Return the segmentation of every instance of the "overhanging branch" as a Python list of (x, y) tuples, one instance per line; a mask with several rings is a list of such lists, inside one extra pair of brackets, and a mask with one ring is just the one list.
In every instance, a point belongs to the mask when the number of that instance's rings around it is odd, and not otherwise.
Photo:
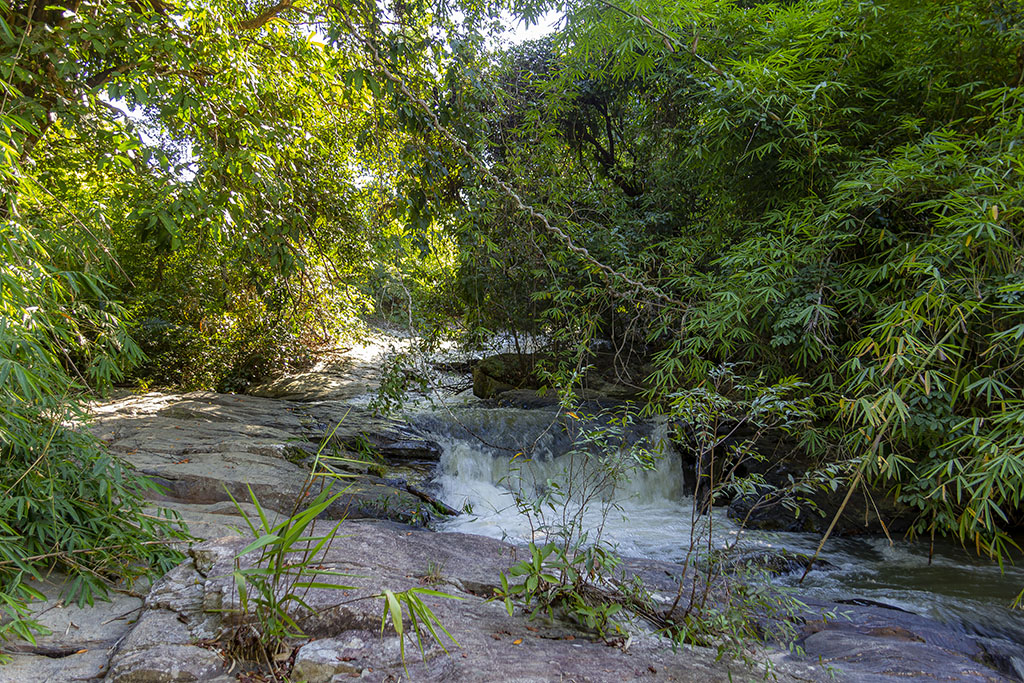
[(254, 17), (239, 22), (239, 28), (244, 31), (251, 31), (260, 29), (279, 14), (293, 7), (294, 0), (281, 0), (281, 1), (265, 10)]

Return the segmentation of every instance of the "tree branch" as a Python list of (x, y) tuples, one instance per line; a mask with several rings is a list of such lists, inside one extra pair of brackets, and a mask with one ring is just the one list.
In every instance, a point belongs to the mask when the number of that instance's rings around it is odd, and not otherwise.
[(689, 305), (667, 294), (657, 286), (632, 277), (596, 259), (588, 249), (577, 244), (570, 235), (549, 220), (546, 215), (522, 199), (509, 184), (497, 176), (493, 170), (458, 137), (441, 123), (437, 116), (426, 102), (412, 93), (404, 79), (393, 71), (381, 56), (375, 43), (359, 31), (343, 8), (340, 16), (350, 35), (367, 49), (368, 55), (384, 77), (391, 81), (413, 106), (425, 115), (429, 126), (450, 143), (486, 178), (500, 189), (513, 203), (515, 207), (540, 224), (546, 232), (557, 239), (568, 249), (610, 280), (624, 282), (636, 291), (650, 296), (646, 303), (687, 311)]
[(281, 0), (277, 4), (273, 5), (254, 17), (239, 22), (239, 28), (243, 31), (249, 31), (258, 30), (279, 14), (293, 7), (294, 0)]

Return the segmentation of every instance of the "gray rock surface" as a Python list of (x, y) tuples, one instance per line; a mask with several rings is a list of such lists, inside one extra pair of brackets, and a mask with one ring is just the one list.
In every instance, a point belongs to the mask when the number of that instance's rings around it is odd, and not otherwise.
[(0, 665), (0, 683), (66, 683), (70, 681), (101, 681), (106, 672), (111, 654), (105, 649), (96, 649), (61, 658), (25, 654), (15, 655), (9, 664)]
[(1011, 665), (998, 671), (989, 664), (999, 664), (995, 655), (1001, 655), (1011, 643), (979, 638), (922, 616), (880, 604), (828, 603), (806, 598), (806, 610), (796, 644), (802, 647), (807, 657), (818, 658), (822, 663), (839, 669), (854, 680), (873, 681), (891, 680), (895, 678), (922, 678), (936, 680), (975, 681), (1002, 681), (1020, 678)]
[(248, 388), (246, 393), (253, 396), (298, 401), (332, 400), (347, 401), (374, 391), (380, 385), (379, 364), (373, 356), (373, 352), (365, 353), (366, 349), (358, 349), (365, 352), (355, 356), (347, 349), (323, 356), (313, 369), (307, 372), (293, 373), (271, 379)]
[[(250, 488), (264, 507), (290, 512), (307, 483), (310, 462), (317, 452), (356, 459), (362, 456), (345, 449), (364, 443), (378, 458), (379, 467), (386, 467), (387, 458), (436, 460), (440, 453), (437, 445), (419, 437), (410, 425), (374, 416), (365, 408), (335, 403), (294, 403), (251, 396), (196, 392), (178, 395), (152, 393), (130, 397), (95, 407), (92, 429), (121, 458), (165, 488), (159, 502), (194, 505), (214, 505), (231, 499), (248, 500)], [(409, 492), (386, 484), (384, 477), (365, 475), (343, 482), (345, 492), (329, 513), (336, 518), (385, 518), (422, 523), (430, 508)], [(370, 467), (330, 459), (327, 464), (343, 473)], [(331, 434), (332, 443), (321, 449), (320, 443)]]
[(224, 661), (220, 654), (209, 649), (192, 645), (169, 645), (161, 644), (141, 649), (121, 650), (114, 659), (105, 680), (115, 683), (191, 683), (195, 681), (208, 681), (220, 677), (225, 671)]
[[(715, 650), (695, 647), (672, 648), (667, 641), (635, 623), (630, 638), (596, 638), (565, 622), (531, 621), (518, 611), (509, 616), (500, 602), (487, 600), (499, 584), (499, 573), (517, 560), (517, 548), (493, 539), (461, 534), (439, 534), (394, 523), (367, 521), (342, 522), (334, 541), (317, 565), (343, 576), (321, 576), (317, 580), (347, 586), (339, 589), (313, 588), (303, 596), (311, 610), (295, 613), (310, 641), (300, 643), (294, 658), (293, 681), (340, 681), (354, 676), (374, 681), (543, 681), (566, 680), (611, 681), (646, 679), (664, 681), (760, 680), (764, 671), (738, 662), (716, 661)], [(985, 648), (973, 638), (924, 617), (876, 606), (809, 603), (798, 642), (806, 654), (765, 651), (759, 655), (772, 663), (778, 680), (892, 681), (897, 680), (1004, 681), (1009, 679), (985, 665)], [(193, 642), (204, 643), (237, 621), (231, 616), (239, 601), (229, 577), (236, 554), (247, 541), (234, 535), (197, 545), (190, 552), (190, 559), (155, 585), (146, 603), (146, 613), (112, 659), (110, 675), (126, 681), (186, 680), (146, 678), (167, 653), (180, 653), (192, 666), (177, 671), (202, 671), (211, 678), (220, 675), (209, 656), (185, 648), (185, 631)], [(395, 591), (427, 587), (447, 593), (455, 599), (424, 595), (423, 600), (458, 643), (443, 637), (441, 645), (425, 637), (423, 657), (405, 619), (404, 645), (390, 622), (382, 637), (379, 629), (383, 603), (378, 596), (385, 587)], [(641, 576), (665, 577), (680, 569), (671, 565), (632, 560), (626, 569)], [(671, 591), (671, 579), (653, 581), (656, 590)], [(838, 612), (837, 617), (821, 620), (824, 611)]]
[[(20, 641), (0, 642), (0, 649), (12, 657), (12, 662), (0, 667), (0, 683), (21, 683), (31, 681), (59, 681), (96, 679), (105, 675), (111, 652), (127, 636), (144, 608), (142, 596), (125, 592), (127, 587), (111, 591), (109, 601), (96, 600), (94, 606), (79, 607), (74, 604), (67, 604), (61, 597), (68, 583), (61, 575), (52, 575), (44, 582), (35, 586), (47, 599), (33, 604), (34, 619), (51, 632), (47, 635), (37, 636), (34, 644)], [(145, 591), (148, 586), (140, 585), (135, 589)]]
[[(564, 680), (618, 681), (638, 679), (692, 681), (746, 680), (760, 675), (742, 664), (716, 661), (714, 650), (686, 647), (676, 651), (662, 638), (642, 632), (629, 641), (620, 638), (606, 641), (589, 637), (568, 624), (531, 621), (521, 614), (508, 615), (502, 603), (486, 601), (499, 582), (499, 572), (515, 561), (516, 548), (493, 539), (459, 534), (440, 535), (387, 522), (343, 522), (334, 541), (318, 565), (346, 576), (321, 576), (318, 580), (354, 587), (334, 590), (314, 588), (303, 596), (311, 609), (296, 616), (312, 640), (298, 647), (292, 680), (333, 681), (356, 676), (370, 680), (463, 681), (541, 681)], [(240, 537), (228, 537), (203, 543), (190, 550), (191, 559), (155, 585), (139, 627), (141, 634), (127, 638), (111, 663), (112, 681), (187, 680), (183, 678), (152, 679), (153, 662), (164, 663), (169, 653), (178, 653), (191, 668), (179, 667), (177, 676), (202, 671), (209, 679), (221, 674), (209, 660), (179, 644), (183, 632), (174, 622), (188, 627), (195, 642), (209, 639), (211, 618), (220, 618), (219, 628), (230, 627), (238, 600), (229, 577), (235, 554), (247, 541)], [(384, 587), (395, 591), (427, 587), (445, 592), (456, 599), (423, 595), (423, 600), (455, 638), (456, 644), (443, 637), (443, 647), (426, 637), (422, 656), (406, 622), (403, 664), (402, 642), (391, 623), (382, 637), (379, 630), (383, 601), (376, 597)], [(821, 679), (815, 662), (789, 661), (778, 663), (779, 680)], [(152, 639), (164, 623), (173, 643), (161, 644)]]
[[(337, 402), (341, 383), (323, 395), (300, 383), (283, 387), (304, 402), (209, 393), (135, 395), (96, 407), (93, 429), (120, 457), (164, 484), (166, 493), (153, 499), (154, 508), (177, 512), (198, 537), (213, 539), (189, 548), (187, 560), (156, 583), (145, 598), (116, 592), (113, 601), (83, 611), (59, 603), (60, 577), (46, 585), (48, 600), (37, 607), (37, 615), (55, 631), (34, 646), (8, 643), (14, 661), (0, 669), (0, 682), (106, 680), (123, 682), (234, 681), (216, 639), (237, 624), (238, 597), (231, 576), (236, 554), (248, 542), (238, 533), (247, 527), (227, 493), (244, 498), (250, 485), (272, 517), (290, 512), (319, 444), (338, 425), (329, 452), (352, 456), (359, 447), (399, 461), (429, 462), (436, 457), (432, 444), (408, 424), (374, 417), (364, 407)], [(490, 602), (502, 571), (518, 560), (516, 547), (485, 537), (434, 533), (395, 522), (418, 519), (423, 502), (371, 473), (377, 466), (335, 462), (339, 470), (360, 473), (346, 497), (328, 516), (348, 515), (319, 565), (342, 576), (321, 576), (319, 580), (353, 588), (312, 588), (304, 597), (311, 609), (294, 613), (310, 640), (296, 642), (293, 680), (337, 682), (355, 676), (374, 681), (616, 681), (645, 679), (665, 681), (758, 680), (764, 672), (737, 662), (719, 661), (711, 648), (673, 647), (638, 623), (630, 638), (597, 639), (563, 622), (531, 621), (518, 611), (509, 616), (500, 602)], [(781, 647), (755, 653), (773, 664), (779, 681), (828, 680), (834, 666), (839, 681), (921, 680), (1007, 681), (983, 662), (1011, 662), (1014, 649), (976, 639), (925, 618), (875, 606), (810, 604), (797, 642), (807, 653), (801, 657)], [(457, 642), (425, 640), (423, 657), (407, 626), (403, 642), (392, 625), (381, 635), (382, 602), (378, 596), (384, 588), (396, 591), (419, 588), (437, 589), (458, 598), (422, 597)], [(670, 563), (627, 560), (623, 566), (659, 591), (674, 592), (671, 576), (680, 570)], [(820, 615), (827, 610), (844, 610), (849, 618), (824, 621)], [(251, 516), (256, 508), (242, 500), (242, 509)], [(334, 523), (323, 520), (317, 529), (328, 530)]]

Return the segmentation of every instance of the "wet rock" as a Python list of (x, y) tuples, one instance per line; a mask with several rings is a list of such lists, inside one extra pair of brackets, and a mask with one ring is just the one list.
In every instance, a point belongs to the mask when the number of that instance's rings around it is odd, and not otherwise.
[(932, 619), (881, 603), (865, 604), (854, 604), (807, 599), (802, 600), (806, 606), (804, 635), (824, 630), (882, 637), (890, 630), (892, 636), (907, 640), (906, 634), (912, 634), (911, 640), (918, 640), (938, 648), (956, 652), (970, 658), (981, 656), (984, 651), (977, 639), (954, 627), (946, 625)]
[(805, 638), (802, 645), (806, 655), (838, 669), (845, 680), (869, 682), (912, 678), (932, 680), (991, 682), (1000, 682), (1010, 680), (995, 671), (958, 653), (947, 651), (911, 638), (889, 634), (872, 635), (837, 631), (821, 631)]
[[(437, 534), (390, 522), (350, 521), (341, 523), (329, 548), (318, 562), (326, 570), (343, 574), (318, 577), (346, 588), (313, 588), (304, 597), (311, 609), (294, 613), (305, 631), (315, 639), (299, 648), (291, 680), (328, 681), (358, 676), (379, 682), (408, 676), (417, 681), (546, 681), (562, 679), (612, 681), (644, 679), (670, 681), (758, 680), (763, 672), (735, 662), (717, 661), (715, 650), (689, 647), (674, 650), (665, 640), (639, 627), (630, 640), (601, 640), (562, 621), (528, 620), (520, 611), (509, 616), (500, 602), (487, 600), (500, 584), (500, 573), (522, 558), (520, 549), (495, 539), (461, 534)], [(128, 623), (137, 610), (108, 635), (82, 628), (94, 649), (58, 660), (20, 655), (10, 667), (0, 668), (0, 681), (69, 680), (70, 672), (87, 679), (104, 675), (117, 682), (228, 681), (219, 652), (196, 644), (209, 642), (233, 623), (238, 601), (231, 575), (237, 553), (249, 541), (236, 535), (200, 543), (190, 550), (188, 560), (154, 584), (135, 627)], [(807, 607), (797, 642), (807, 654), (773, 655), (779, 681), (829, 680), (819, 661), (836, 668), (839, 680), (868, 681), (913, 678), (977, 681), (1006, 680), (988, 665), (998, 649), (929, 619), (876, 604), (840, 604), (805, 600)], [(414, 588), (434, 588), (458, 599), (421, 596), (460, 645), (445, 640), (443, 647), (427, 639), (423, 659), (406, 621), (405, 646), (392, 628), (379, 632), (382, 588), (398, 591)], [(675, 593), (681, 566), (633, 559), (621, 565), (628, 576), (642, 577), (661, 599)], [(313, 531), (321, 533), (332, 527), (324, 520)], [(250, 566), (254, 553), (242, 558), (242, 566)], [(1011, 661), (1013, 652), (1008, 646), (1002, 656)], [(87, 621), (98, 626), (110, 618)], [(111, 638), (117, 649), (109, 656)]]
[(809, 599), (804, 599), (807, 610), (795, 644), (803, 650), (803, 656), (815, 659), (840, 671), (848, 680), (865, 681), (881, 681), (908, 678), (920, 678), (930, 680), (982, 681), (1019, 680), (989, 666), (992, 662), (983, 641), (954, 627), (882, 603), (858, 600), (831, 603)]
[[(493, 539), (455, 534), (437, 535), (387, 521), (344, 521), (322, 561), (324, 568), (344, 574), (327, 580), (354, 588), (313, 588), (305, 598), (312, 609), (295, 615), (315, 640), (299, 649), (295, 663), (307, 677), (342, 680), (354, 674), (373, 680), (404, 678), (406, 664), (413, 680), (459, 681), (530, 680), (749, 680), (762, 675), (737, 663), (716, 661), (715, 651), (699, 648), (672, 649), (663, 638), (640, 630), (632, 640), (600, 641), (564, 622), (527, 621), (520, 612), (509, 617), (500, 603), (486, 601), (500, 584), (499, 573), (521, 558), (521, 550)], [(410, 425), (374, 416), (367, 410), (330, 401), (285, 402), (202, 392), (175, 396), (148, 394), (99, 407), (95, 428), (117, 454), (166, 483), (168, 493), (156, 502), (179, 512), (206, 536), (221, 536), (246, 526), (222, 488), (244, 497), (250, 482), (269, 508), (289, 512), (307, 472), (301, 464), (338, 423), (340, 427), (326, 453), (348, 452), (355, 444), (397, 458), (431, 460), (430, 441)], [(119, 624), (116, 637), (96, 635), (87, 651), (58, 660), (19, 653), (12, 669), (0, 668), (0, 680), (68, 680), (65, 674), (89, 679), (111, 670), (110, 680), (226, 680), (219, 654), (196, 645), (222, 634), (239, 602), (230, 577), (235, 555), (247, 541), (235, 535), (195, 546), (186, 561), (153, 587), (135, 629), (126, 634), (139, 609)], [(848, 680), (896, 680), (946, 671), (965, 680), (1003, 680), (984, 664), (1013, 663), (1015, 649), (976, 639), (926, 619), (873, 606), (828, 604), (806, 614), (799, 642), (809, 649), (807, 658), (774, 653), (780, 680), (827, 680), (817, 658), (843, 669)], [(381, 589), (402, 590), (419, 587), (437, 588), (461, 600), (424, 596), (424, 600), (462, 646), (427, 644), (424, 660), (408, 632), (404, 643), (391, 628), (380, 637)], [(362, 475), (335, 516), (417, 519), (419, 501), (403, 497), (381, 479)], [(680, 566), (635, 560), (623, 563), (624, 570), (648, 580), (657, 592), (675, 595)], [(822, 610), (849, 612), (844, 619), (822, 620)], [(785, 569), (793, 563), (766, 559), (769, 568)], [(332, 522), (318, 522), (318, 530), (330, 529)]]
[[(901, 533), (908, 529), (914, 518), (914, 512), (896, 501), (887, 491), (861, 484), (843, 507), (848, 488), (831, 485), (825, 476), (813, 477), (819, 466), (818, 462), (800, 450), (790, 438), (776, 433), (757, 434), (753, 427), (726, 422), (718, 427), (719, 444), (711, 455), (699, 462), (685, 424), (675, 424), (673, 439), (681, 455), (684, 470), (694, 474), (688, 480), (697, 482), (720, 481), (726, 472), (736, 479), (753, 476), (760, 477), (764, 485), (751, 484), (751, 492), (739, 494), (728, 502), (728, 517), (750, 528), (785, 531), (824, 533), (841, 507), (843, 511), (833, 531), (837, 535)], [(738, 456), (736, 448), (750, 443), (755, 455)], [(706, 484), (693, 493), (700, 499), (706, 500)]]
[(1021, 645), (1004, 639), (981, 637), (978, 642), (984, 650), (984, 655), (978, 659), (1011, 679), (1020, 681), (1024, 679), (1024, 661)]
[[(847, 491), (844, 487), (836, 490), (819, 490), (807, 493), (803, 492), (795, 496), (777, 493), (774, 487), (767, 487), (759, 493), (737, 496), (728, 505), (728, 516), (747, 527), (770, 530), (822, 533), (826, 531), (838, 512), (843, 510), (832, 532), (837, 536), (890, 533), (901, 533), (907, 530), (913, 518), (910, 510), (897, 502), (883, 490), (856, 491), (843, 508)], [(766, 475), (767, 480), (779, 479), (778, 486), (785, 489), (790, 480), (781, 481), (781, 472), (775, 469)], [(787, 462), (786, 469), (793, 464)]]
[(473, 394), (479, 398), (488, 399), (511, 390), (538, 387), (538, 381), (534, 373), (535, 364), (541, 359), (534, 354), (502, 353), (482, 359), (473, 366)]
[[(674, 649), (663, 638), (639, 628), (630, 640), (601, 640), (561, 621), (528, 620), (518, 611), (510, 616), (499, 601), (487, 601), (500, 583), (500, 573), (521, 558), (519, 549), (494, 539), (460, 534), (437, 534), (387, 522), (342, 522), (330, 547), (318, 561), (325, 569), (342, 574), (319, 577), (344, 589), (313, 588), (303, 597), (312, 609), (294, 614), (312, 641), (299, 646), (292, 680), (334, 681), (356, 676), (379, 682), (407, 676), (416, 681), (546, 681), (564, 679), (607, 681), (646, 679), (672, 681), (754, 680), (763, 674), (737, 662), (717, 661), (715, 650), (690, 647)], [(923, 617), (874, 605), (844, 605), (808, 600), (797, 642), (806, 654), (772, 655), (779, 680), (828, 680), (830, 675), (818, 662), (835, 667), (840, 681), (902, 680), (907, 677), (946, 680), (1003, 681), (1001, 674), (983, 664), (988, 651), (972, 637)], [(189, 671), (213, 678), (222, 675), (208, 656), (195, 653), (185, 639), (201, 640), (224, 628), (238, 602), (230, 578), (236, 553), (248, 542), (242, 537), (227, 537), (200, 544), (190, 552), (191, 559), (158, 583), (147, 602), (147, 611), (112, 662), (112, 675), (141, 677), (112, 680), (185, 680), (144, 678), (143, 661), (165, 660), (141, 655), (158, 647), (171, 648), (153, 655), (179, 653), (198, 667)], [(381, 589), (398, 591), (427, 586), (458, 599), (422, 595), (423, 600), (459, 643), (425, 641), (423, 658), (406, 621), (405, 645), (391, 626), (380, 635)], [(628, 574), (650, 579), (657, 596), (674, 594), (680, 566), (631, 559), (622, 565)], [(161, 630), (168, 634), (167, 645), (156, 645)]]
[[(774, 550), (772, 551), (754, 551), (741, 554), (732, 561), (732, 565), (738, 570), (751, 570), (764, 572), (773, 576), (780, 576), (799, 572), (803, 573), (812, 559), (809, 555), (782, 550)], [(832, 568), (831, 563), (821, 559), (814, 559), (812, 569), (816, 570)]]
[(556, 393), (548, 391), (542, 395), (537, 390), (523, 389), (513, 389), (501, 393), (495, 400), (497, 406), (514, 408), (526, 410), (553, 408), (559, 406), (559, 399)]
[[(472, 371), (474, 395), (482, 399), (491, 399), (510, 392), (535, 390), (544, 386), (535, 370), (539, 364), (549, 359), (549, 355), (541, 353), (529, 354), (503, 353), (484, 358), (475, 364)], [(625, 363), (617, 354), (610, 352), (597, 352), (588, 359), (589, 366), (576, 393), (582, 401), (608, 399), (625, 400), (637, 398), (643, 390), (642, 381), (643, 374), (636, 363)]]

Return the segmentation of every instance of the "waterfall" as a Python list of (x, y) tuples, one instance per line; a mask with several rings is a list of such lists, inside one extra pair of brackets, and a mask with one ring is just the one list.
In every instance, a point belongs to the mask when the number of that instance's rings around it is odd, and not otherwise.
[[(611, 486), (605, 486), (583, 506), (578, 493), (567, 489), (566, 472), (584, 480), (596, 465), (586, 460), (599, 457), (598, 449), (580, 449), (581, 436), (607, 428), (610, 416), (577, 417), (551, 409), (496, 408), (470, 403), (445, 411), (424, 412), (412, 418), (416, 426), (444, 448), (433, 483), (441, 500), (468, 513), (439, 524), (439, 531), (474, 533), (521, 543), (547, 540), (569, 521), (580, 520), (592, 543), (597, 535), (621, 555), (681, 562), (691, 542), (692, 498), (686, 494), (680, 458), (666, 438), (666, 426), (656, 421), (637, 421), (625, 428), (623, 438), (610, 440), (611, 452), (641, 443), (657, 454), (649, 468), (629, 471)], [(953, 545), (937, 545), (930, 560), (928, 545), (903, 541), (893, 548), (883, 539), (832, 538), (821, 556), (832, 565), (829, 570), (812, 572), (798, 590), (829, 599), (846, 596), (876, 600), (930, 616), (978, 634), (1024, 642), (1024, 614), (1006, 608), (1024, 581), (1024, 569), (1008, 566), (1005, 572)], [(721, 548), (741, 537), (745, 550), (813, 554), (820, 539), (812, 534), (757, 531), (742, 531), (718, 507), (712, 512), (713, 544)], [(531, 514), (523, 511), (546, 496), (549, 503)], [(779, 577), (780, 584), (795, 582), (799, 575)], [(559, 500), (556, 487), (567, 493)]]
[[(685, 496), (681, 461), (668, 439), (664, 423), (638, 421), (621, 428), (612, 426), (608, 415), (586, 418), (553, 410), (465, 407), (445, 415), (420, 416), (416, 424), (444, 447), (435, 482), (441, 498), (449, 505), (469, 512), (443, 525), (443, 530), (482, 534), (518, 542), (543, 541), (574, 520), (581, 521), (592, 543), (598, 536), (623, 554), (679, 559), (689, 541), (691, 500)], [(606, 434), (606, 449), (596, 448), (590, 441)], [(620, 474), (616, 477), (608, 476), (608, 470)]]

